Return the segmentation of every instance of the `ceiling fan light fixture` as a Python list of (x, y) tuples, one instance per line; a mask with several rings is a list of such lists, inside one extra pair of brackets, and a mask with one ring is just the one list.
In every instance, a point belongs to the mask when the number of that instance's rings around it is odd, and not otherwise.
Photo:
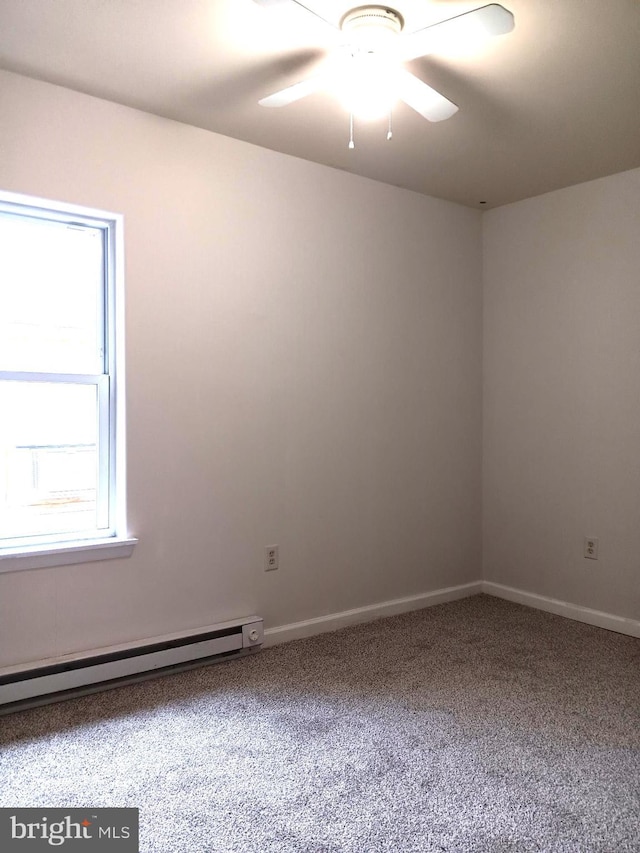
[(338, 81), (337, 95), (347, 111), (364, 120), (375, 120), (387, 115), (397, 100), (396, 71), (395, 64), (389, 61), (389, 57), (374, 53), (357, 52), (349, 59)]

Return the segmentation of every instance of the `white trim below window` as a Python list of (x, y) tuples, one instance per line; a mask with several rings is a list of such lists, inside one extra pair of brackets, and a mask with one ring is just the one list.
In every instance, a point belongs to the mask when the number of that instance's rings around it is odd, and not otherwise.
[(78, 542), (64, 542), (39, 546), (32, 546), (20, 548), (5, 548), (0, 554), (0, 573), (12, 572), (22, 570), (46, 568), (113, 559), (130, 557), (139, 539), (133, 538), (112, 538)]

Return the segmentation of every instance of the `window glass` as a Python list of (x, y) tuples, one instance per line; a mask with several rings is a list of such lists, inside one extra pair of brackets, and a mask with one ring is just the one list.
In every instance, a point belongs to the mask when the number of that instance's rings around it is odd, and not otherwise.
[(99, 432), (98, 427), (97, 385), (0, 381), (0, 443), (4, 456), (2, 471), (4, 482), (0, 482), (3, 498), (0, 502), (0, 538), (19, 537), (90, 530), (98, 527)]
[(103, 346), (102, 341), (103, 290), (104, 266), (102, 229), (81, 227), (24, 216), (0, 215), (0, 371), (18, 371), (95, 374), (102, 371)]
[(122, 336), (116, 332), (116, 300), (121, 287), (115, 269), (121, 270), (120, 217), (52, 202), (50, 208), (23, 198), (0, 193), (0, 556), (10, 556), (11, 549), (122, 536), (125, 498), (122, 458), (116, 437), (123, 435), (123, 384), (120, 374)]

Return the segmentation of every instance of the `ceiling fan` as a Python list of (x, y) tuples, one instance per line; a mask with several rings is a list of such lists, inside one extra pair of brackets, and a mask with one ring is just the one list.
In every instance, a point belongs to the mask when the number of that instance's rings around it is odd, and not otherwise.
[[(403, 67), (403, 63), (427, 55), (450, 44), (469, 43), (509, 32), (515, 27), (512, 13), (499, 4), (490, 4), (407, 34), (403, 33), (405, 20), (400, 12), (387, 6), (373, 5), (360, 6), (347, 11), (340, 20), (337, 29), (341, 31), (345, 40), (335, 53), (325, 71), (261, 99), (258, 104), (265, 107), (282, 107), (322, 90), (334, 91), (345, 104), (351, 115), (351, 135), (349, 147), (353, 148), (353, 116), (371, 118), (386, 114), (390, 117), (387, 138), (391, 138), (391, 107), (398, 98), (430, 122), (437, 122), (448, 118), (459, 110), (455, 104)], [(336, 24), (297, 0), (254, 0), (261, 6), (298, 6), (335, 30)]]

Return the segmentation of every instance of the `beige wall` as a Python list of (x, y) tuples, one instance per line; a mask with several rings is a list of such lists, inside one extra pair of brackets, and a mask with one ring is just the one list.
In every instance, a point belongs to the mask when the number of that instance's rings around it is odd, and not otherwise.
[[(4, 73), (0, 75), (0, 188), (120, 212), (125, 216), (127, 299), (130, 532), (141, 539), (131, 559), (0, 575), (0, 666), (172, 632), (256, 612), (274, 626), (479, 579), (480, 575), (481, 345), (480, 216), (474, 211), (400, 190), (52, 86)], [(279, 543), (281, 570), (264, 574), (262, 548)]]
[[(634, 170), (497, 209), (484, 214), (484, 576), (487, 580), (629, 618), (640, 619), (640, 170)], [(600, 537), (600, 560), (592, 561), (583, 558), (583, 537)]]

